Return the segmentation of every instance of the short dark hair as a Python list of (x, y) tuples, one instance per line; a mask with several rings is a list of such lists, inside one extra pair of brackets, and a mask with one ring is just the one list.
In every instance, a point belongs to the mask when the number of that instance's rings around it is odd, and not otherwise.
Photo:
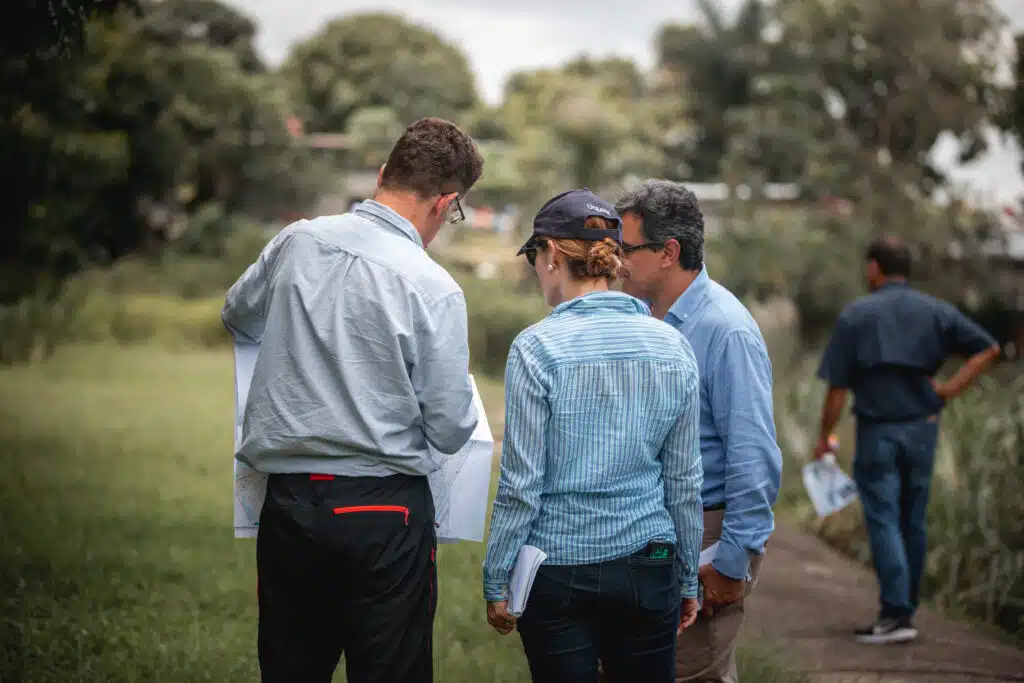
[(697, 271), (703, 267), (704, 219), (695, 194), (680, 183), (667, 180), (647, 180), (638, 186), (627, 190), (616, 203), (615, 208), (620, 217), (628, 213), (638, 214), (642, 221), (642, 231), (646, 241), (663, 244), (670, 239), (676, 239), (680, 246), (679, 264), (684, 270)]
[(883, 276), (909, 277), (911, 269), (912, 258), (910, 248), (902, 239), (892, 236), (887, 236), (872, 242), (868, 247), (865, 253), (865, 261), (874, 261), (878, 264), (879, 270)]
[(417, 121), (408, 127), (392, 149), (382, 175), (381, 186), (385, 189), (415, 192), (421, 199), (456, 192), (463, 195), (477, 182), (483, 171), (483, 159), (471, 137), (449, 121), (439, 118), (429, 117)]

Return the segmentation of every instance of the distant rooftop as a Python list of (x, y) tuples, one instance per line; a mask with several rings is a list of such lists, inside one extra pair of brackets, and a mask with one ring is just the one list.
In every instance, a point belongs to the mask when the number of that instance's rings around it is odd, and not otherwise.
[[(684, 185), (694, 193), (699, 201), (726, 201), (730, 199), (730, 187), (725, 183), (698, 183), (684, 182)], [(768, 183), (761, 187), (765, 198), (774, 201), (792, 201), (798, 199), (800, 195), (800, 186), (795, 183)], [(736, 198), (743, 200), (751, 198), (754, 190), (748, 185), (742, 184), (736, 187), (735, 192)]]

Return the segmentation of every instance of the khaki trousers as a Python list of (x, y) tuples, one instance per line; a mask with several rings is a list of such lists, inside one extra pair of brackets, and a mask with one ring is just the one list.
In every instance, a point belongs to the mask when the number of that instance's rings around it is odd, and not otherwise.
[[(695, 623), (685, 630), (677, 640), (676, 655), (677, 662), (676, 683), (738, 683), (735, 654), (744, 618), (744, 603), (757, 581), (763, 557), (758, 554), (750, 553), (750, 578), (742, 599), (733, 605), (715, 610), (712, 618), (700, 613)], [(720, 539), (725, 510), (704, 511), (704, 533), (701, 550), (708, 548)], [(607, 680), (599, 668), (599, 680), (603, 683)]]
[[(735, 654), (744, 618), (745, 600), (755, 585), (760, 571), (763, 555), (750, 553), (750, 578), (742, 600), (727, 607), (716, 609), (712, 618), (700, 614), (694, 624), (683, 632), (677, 640), (677, 683), (738, 683)], [(704, 531), (702, 550), (712, 545), (720, 539), (725, 510), (716, 510), (703, 513)]]

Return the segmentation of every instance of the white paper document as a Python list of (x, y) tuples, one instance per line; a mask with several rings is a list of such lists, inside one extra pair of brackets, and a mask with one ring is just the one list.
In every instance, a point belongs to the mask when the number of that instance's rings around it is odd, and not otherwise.
[[(699, 553), (698, 568), (712, 563), (717, 556), (721, 542), (717, 541)], [(703, 608), (703, 583), (698, 583), (698, 595), (697, 599), (699, 608)]]
[(428, 478), (435, 505), (435, 518), (438, 526), (437, 533), (439, 543), (451, 543), (463, 540), (481, 542), (483, 538), (491, 478), (494, 444), (485, 410), (472, 374), (470, 378), (473, 389), (473, 408), (477, 411), (478, 423), (468, 443), (456, 454), (448, 455), (432, 451), (434, 459), (440, 467)]
[(819, 518), (823, 518), (845, 508), (857, 499), (856, 485), (842, 470), (832, 454), (827, 454), (824, 458), (812, 461), (803, 466), (802, 475), (805, 487)]
[(531, 545), (524, 545), (519, 551), (516, 563), (510, 575), (508, 610), (510, 615), (517, 618), (521, 616), (525, 610), (529, 596), (537, 571), (548, 555), (541, 550)]
[[(494, 442), (475, 380), (470, 376), (473, 392), (473, 406), (478, 414), (478, 424), (467, 444), (457, 454), (449, 455), (431, 452), (439, 468), (428, 478), (435, 504), (438, 539), (439, 543), (451, 543), (463, 540), (482, 542), (490, 484)], [(234, 458), (234, 525), (236, 538), (256, 538), (259, 516), (266, 494), (267, 477)], [(259, 350), (259, 345), (236, 341), (234, 348), (235, 374), (235, 453), (241, 445), (244, 412), (249, 389)]]
[[(267, 475), (254, 470), (238, 460), (234, 458), (234, 522), (235, 538), (256, 538), (260, 513), (266, 494)], [(260, 345), (248, 343), (236, 342), (234, 349), (235, 371), (235, 435), (234, 444), (236, 454), (241, 444), (243, 417), (248, 393)]]
[(701, 551), (699, 555), (698, 566), (702, 567), (711, 563), (717, 556), (720, 545), (720, 542), (717, 541), (707, 548)]

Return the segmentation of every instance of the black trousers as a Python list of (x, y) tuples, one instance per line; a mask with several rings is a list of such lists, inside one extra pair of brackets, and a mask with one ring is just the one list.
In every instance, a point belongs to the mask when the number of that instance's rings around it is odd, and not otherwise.
[(433, 502), (426, 478), (401, 475), (379, 478), (291, 474), (270, 476), (257, 539), (259, 615), (258, 652), (263, 683), (329, 683), (341, 657), (344, 653), (349, 683), (431, 683), (433, 626), (437, 592), (435, 565), (436, 539)]

